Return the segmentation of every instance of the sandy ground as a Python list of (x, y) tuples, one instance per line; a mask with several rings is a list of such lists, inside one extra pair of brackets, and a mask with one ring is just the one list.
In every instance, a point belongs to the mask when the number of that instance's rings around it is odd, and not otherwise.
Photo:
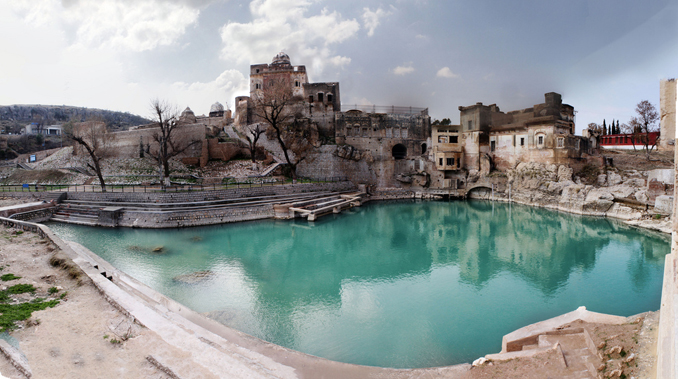
[[(146, 360), (147, 356), (158, 350), (172, 355), (173, 347), (167, 344), (152, 332), (132, 322), (104, 299), (84, 274), (78, 279), (72, 278), (66, 270), (54, 267), (48, 262), (56, 250), (53, 244), (32, 233), (15, 234), (15, 230), (2, 228), (0, 232), (0, 266), (5, 266), (1, 273), (12, 273), (23, 278), (11, 282), (11, 284), (27, 283), (39, 288), (35, 296), (48, 297), (47, 291), (51, 286), (60, 288), (58, 295), (67, 293), (56, 307), (33, 313), (30, 327), (24, 322), (17, 322), (17, 329), (9, 334), (19, 342), (19, 348), (26, 357), (34, 378), (170, 378)], [(7, 359), (0, 358), (0, 374), (10, 378), (24, 378), (22, 374), (12, 366)], [(176, 359), (182, 358), (177, 352)]]

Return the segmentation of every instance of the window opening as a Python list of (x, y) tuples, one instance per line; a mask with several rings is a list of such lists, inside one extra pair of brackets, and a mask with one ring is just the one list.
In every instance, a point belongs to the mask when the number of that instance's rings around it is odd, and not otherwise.
[(321, 103), (323, 102), (323, 93), (319, 93), (317, 94), (318, 98), (318, 102), (322, 102)]

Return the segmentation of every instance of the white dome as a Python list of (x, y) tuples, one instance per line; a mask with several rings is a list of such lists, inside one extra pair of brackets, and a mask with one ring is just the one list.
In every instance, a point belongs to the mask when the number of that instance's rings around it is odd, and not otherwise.
[(288, 55), (283, 52), (280, 52), (274, 57), (272, 63), (275, 64), (290, 64), (290, 59)]
[(194, 116), (194, 112), (189, 108), (191, 107), (188, 107), (182, 112), (181, 117), (185, 117), (191, 115), (189, 116)]
[(210, 109), (210, 113), (217, 112), (222, 112), (224, 111), (224, 107), (221, 103), (217, 102), (213, 104)]

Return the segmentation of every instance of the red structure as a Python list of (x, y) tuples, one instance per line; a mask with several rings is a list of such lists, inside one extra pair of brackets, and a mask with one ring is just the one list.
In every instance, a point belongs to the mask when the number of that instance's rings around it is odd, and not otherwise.
[[(617, 149), (633, 149), (635, 143), (635, 148), (640, 148), (645, 145), (644, 140), (647, 136), (644, 134), (639, 134), (634, 136), (633, 134), (617, 134), (613, 135), (600, 136), (599, 145), (604, 148)], [(655, 145), (660, 135), (660, 132), (650, 132), (647, 137), (649, 141), (648, 145), (651, 146)]]

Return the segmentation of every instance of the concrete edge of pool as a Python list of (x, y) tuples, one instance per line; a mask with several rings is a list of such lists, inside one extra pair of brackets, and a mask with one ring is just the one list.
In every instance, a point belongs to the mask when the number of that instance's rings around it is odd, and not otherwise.
[[(41, 231), (43, 235), (51, 240), (83, 270), (106, 299), (118, 309), (134, 318), (137, 322), (156, 333), (168, 343), (188, 353), (196, 365), (201, 365), (218, 377), (231, 378), (328, 378), (371, 377), (388, 378), (437, 377), (454, 378), (463, 376), (472, 366), (468, 363), (450, 366), (414, 369), (396, 369), (357, 365), (333, 361), (303, 353), (264, 341), (216, 322), (168, 298), (117, 269), (95, 254), (77, 243), (63, 241), (45, 225), (13, 221), (21, 225), (29, 225)], [(156, 361), (167, 368), (172, 369), (172, 362), (164, 359), (159, 355), (152, 355)]]

